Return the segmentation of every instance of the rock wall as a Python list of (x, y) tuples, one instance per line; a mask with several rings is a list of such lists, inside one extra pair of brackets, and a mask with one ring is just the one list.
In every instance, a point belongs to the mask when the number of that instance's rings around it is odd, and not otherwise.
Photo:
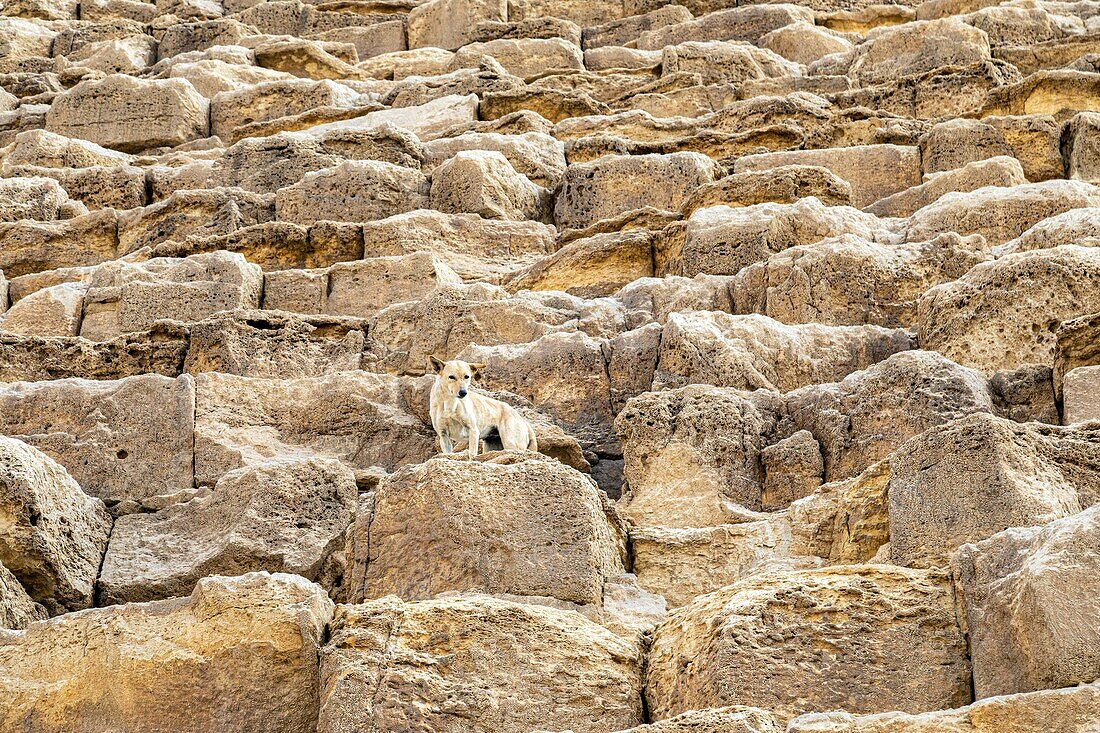
[[(1100, 3), (1087, 0), (355, 0), (0, 0), (0, 733), (1099, 733), (1100, 701)], [(441, 455), (430, 417), (431, 355), (485, 364), (473, 389), (509, 403), (534, 427), (539, 451), (504, 451), (491, 435), (481, 456)]]

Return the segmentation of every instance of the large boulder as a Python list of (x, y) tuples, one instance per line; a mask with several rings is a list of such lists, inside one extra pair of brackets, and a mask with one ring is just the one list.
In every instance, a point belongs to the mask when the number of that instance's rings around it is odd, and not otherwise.
[(874, 463), (885, 458), (909, 439), (931, 428), (975, 412), (994, 412), (994, 397), (984, 375), (954, 363), (935, 352), (913, 350), (899, 353), (834, 383), (808, 386), (785, 395), (784, 408), (787, 416), (798, 428), (810, 431), (820, 444), (824, 462), (824, 478), (827, 483), (855, 476)]
[(579, 733), (596, 733), (632, 727), (642, 722), (640, 648), (576, 613), (479, 596), (405, 602), (393, 596), (360, 605), (339, 606), (331, 628), (331, 639), (321, 654), (322, 694), (318, 733), (365, 729), (390, 730), (429, 730), (447, 733), (524, 733), (545, 726), (549, 710), (555, 724)]
[(833, 325), (859, 325), (864, 323), (890, 327), (908, 327), (916, 321), (918, 299), (932, 286), (958, 279), (975, 265), (990, 258), (980, 237), (963, 238), (949, 232), (929, 241), (897, 244), (878, 243), (853, 235), (845, 235), (806, 245), (790, 247), (738, 272), (732, 288), (735, 312), (744, 313), (757, 312), (785, 323), (819, 323)]
[(696, 311), (670, 314), (662, 330), (653, 385), (655, 389), (698, 383), (747, 389), (765, 388), (782, 393), (808, 385), (840, 380), (849, 374), (878, 362), (895, 353), (914, 348), (913, 340), (905, 331), (874, 326), (830, 326), (814, 324), (785, 325), (765, 316)]
[(1052, 366), (1055, 358), (1056, 328), (1060, 322), (1100, 311), (1100, 248), (1067, 245), (1012, 254), (976, 266), (958, 280), (931, 288), (920, 299), (918, 309), (920, 342), (923, 348), (939, 351), (953, 360), (988, 373), (1032, 363)]
[(856, 145), (848, 147), (777, 152), (743, 156), (737, 160), (734, 170), (739, 173), (791, 165), (821, 166), (831, 171), (851, 186), (851, 201), (853, 206), (861, 208), (921, 183), (921, 166), (919, 150), (914, 146), (880, 145)]
[(0, 222), (13, 222), (23, 219), (46, 221), (68, 218), (77, 213), (87, 213), (74, 210), (66, 192), (56, 181), (50, 178), (22, 176), (17, 178), (0, 178)]
[(30, 595), (53, 613), (86, 608), (92, 605), (94, 585), (111, 530), (111, 520), (102, 502), (84, 493), (62, 466), (40, 451), (18, 440), (0, 436), (0, 512), (5, 518), (5, 529), (0, 538), (0, 565), (11, 571)]
[(174, 378), (150, 374), (109, 381), (94, 381), (83, 379), (11, 383), (0, 386), (0, 434), (19, 438), (59, 462), (85, 492), (110, 504), (127, 499), (138, 500), (162, 494), (171, 494), (193, 487), (193, 453), (195, 402), (195, 385), (190, 375)]
[(475, 29), (481, 21), (505, 21), (508, 15), (506, 0), (430, 0), (413, 8), (408, 17), (407, 25), (408, 45), (410, 49), (432, 47), (454, 50), (475, 40)]
[(431, 208), (450, 214), (472, 213), (488, 219), (516, 220), (539, 219), (548, 197), (546, 192), (516, 170), (504, 155), (498, 151), (470, 150), (459, 152), (432, 172), (430, 195)]
[(701, 153), (683, 152), (664, 155), (609, 155), (592, 162), (569, 166), (555, 204), (555, 220), (560, 228), (582, 228), (625, 212), (650, 206), (666, 210), (678, 210), (686, 198), (699, 186), (712, 182), (719, 177), (716, 163)]
[(988, 61), (991, 54), (988, 35), (957, 17), (908, 23), (895, 27), (878, 28), (868, 34), (866, 40), (851, 51), (839, 57), (827, 57), (811, 70), (830, 73), (845, 73), (867, 85), (893, 81), (899, 77), (925, 73), (944, 67), (961, 66)]
[(417, 251), (432, 252), (464, 279), (484, 279), (492, 281), (517, 268), (534, 262), (557, 249), (555, 227), (532, 221), (519, 222), (485, 219), (475, 214), (447, 214), (431, 210), (419, 210), (368, 223), (363, 225), (364, 257), (407, 254)]
[(1100, 630), (1094, 622), (1100, 614), (1100, 506), (1094, 506), (1082, 512), (1039, 527), (1015, 527), (973, 544), (962, 545), (952, 558), (961, 604), (966, 614), (976, 699), (1086, 683), (1100, 677)]
[(0, 563), (0, 629), (22, 629), (32, 622), (47, 618), (47, 613), (44, 607), (33, 600), (12, 573)]
[(1073, 209), (1100, 206), (1100, 188), (1080, 181), (1054, 180), (1010, 187), (989, 186), (966, 192), (947, 193), (934, 202), (916, 211), (909, 218), (905, 237), (910, 241), (926, 240), (945, 232), (955, 232), (961, 235), (981, 234), (990, 246), (1003, 244), (1017, 237), (1039, 221)]
[(227, 473), (218, 480), (211, 493), (152, 513), (127, 514), (116, 520), (98, 581), (101, 604), (138, 602), (187, 595), (202, 577), (260, 571), (293, 573), (318, 581), (323, 567), (338, 545), (354, 513), (358, 495), (352, 471), (332, 458), (272, 460)]
[(299, 313), (369, 318), (388, 306), (421, 299), (438, 288), (461, 285), (461, 279), (441, 260), (428, 252), (420, 251), (408, 255), (387, 257), (373, 257), (335, 264), (328, 268), (313, 270), (285, 270), (268, 274), (265, 278), (264, 308)]
[(1073, 514), (1100, 500), (1100, 445), (1095, 424), (1071, 429), (1031, 423), (1021, 424), (980, 412), (926, 431), (903, 445), (890, 459), (889, 501), (891, 562), (901, 565), (917, 566), (944, 565), (951, 552), (962, 544), (981, 540), (1007, 528), (1041, 524)]
[(277, 311), (255, 311), (245, 310), (222, 313), (190, 326), (183, 371), (193, 374), (210, 371), (256, 377), (310, 377), (332, 372), (353, 370), (360, 368), (366, 339), (366, 322), (357, 319), (322, 316), (303, 316)]
[(575, 240), (561, 247), (558, 251), (535, 264), (516, 272), (508, 278), (506, 285), (511, 290), (555, 290), (590, 298), (612, 295), (621, 288), (653, 274), (653, 234), (643, 228), (618, 232), (600, 234)]
[(105, 341), (124, 333), (146, 330), (158, 320), (167, 319), (183, 322), (201, 321), (217, 312), (258, 307), (263, 284), (261, 267), (250, 263), (239, 253), (216, 252), (183, 258), (159, 258), (131, 264), (121, 260), (100, 265), (89, 278), (80, 335), (93, 340)]
[(429, 182), (418, 170), (385, 162), (370, 160), (348, 160), (335, 167), (307, 174), (297, 183), (279, 190), (276, 196), (276, 215), (279, 220), (307, 224), (321, 220), (367, 222), (428, 207)]
[(824, 564), (819, 558), (806, 555), (796, 557), (793, 552), (791, 531), (781, 517), (775, 520), (763, 519), (706, 527), (631, 527), (632, 569), (640, 586), (646, 590), (663, 596), (670, 608), (687, 605), (700, 595), (713, 592), (744, 578), (764, 571), (799, 568), (812, 568)]
[(949, 578), (940, 571), (917, 571), (886, 566), (865, 565), (826, 569), (762, 573), (740, 581), (675, 611), (656, 629), (647, 668), (646, 698), (651, 716), (658, 721), (688, 710), (734, 704), (758, 706), (785, 720), (806, 712), (842, 709), (858, 714), (893, 710), (920, 712), (959, 706), (970, 701), (970, 671), (964, 635), (956, 620)]
[(106, 147), (126, 152), (137, 152), (161, 146), (176, 146), (207, 135), (209, 130), (209, 102), (185, 79), (141, 79), (121, 74), (115, 74), (101, 80), (87, 80), (59, 95), (54, 101), (46, 117), (46, 130), (69, 137), (85, 139)]
[(790, 204), (763, 203), (740, 207), (720, 205), (695, 210), (688, 219), (682, 234), (677, 237), (669, 236), (656, 256), (658, 270), (663, 274), (691, 276), (701, 273), (720, 275), (736, 275), (742, 268), (766, 260), (773, 254), (794, 246), (811, 244), (829, 238), (850, 234), (866, 241), (878, 241), (888, 238), (884, 225), (877, 217), (846, 206), (828, 206), (811, 196)]
[(506, 454), (475, 463), (443, 457), (402, 469), (382, 481), (370, 502), (359, 513), (348, 535), (346, 597), (353, 603), (393, 594), (407, 600), (423, 600), (451, 591), (484, 593), (599, 612), (603, 602), (605, 582), (625, 573), (625, 535), (606, 498), (590, 479), (575, 470), (537, 454)]
[(325, 456), (339, 459), (354, 470), (379, 466), (391, 471), (406, 463), (421, 463), (436, 452), (435, 434), (424, 419), (413, 413), (414, 403), (426, 401), (428, 382), (364, 372), (341, 372), (313, 378), (281, 379), (250, 378), (209, 372), (195, 376), (195, 480), (198, 485), (213, 486), (228, 471), (278, 458), (307, 458)]
[(25, 632), (0, 636), (0, 691), (6, 703), (0, 708), (0, 729), (26, 728), (45, 733), (101, 733), (104, 729), (148, 731), (152, 733), (208, 729), (241, 731), (275, 729), (289, 733), (306, 733), (315, 729), (320, 689), (317, 661), (322, 638), (333, 613), (333, 604), (319, 587), (297, 576), (255, 573), (234, 578), (216, 577), (202, 579), (190, 597), (86, 611), (31, 625)]
[(987, 698), (958, 709), (915, 714), (897, 712), (874, 715), (854, 715), (839, 712), (806, 714), (790, 722), (786, 733), (945, 733), (1049, 733), (1053, 731), (1088, 731), (1100, 725), (1100, 684), (1088, 684), (1069, 688)]
[(274, 203), (270, 195), (261, 195), (235, 188), (204, 189), (194, 188), (174, 191), (166, 198), (148, 206), (125, 212), (119, 216), (117, 237), (120, 251), (124, 254), (134, 253), (145, 247), (156, 247), (167, 242), (183, 242), (193, 237), (197, 238), (233, 234), (253, 225), (265, 223), (274, 219)]
[(681, 389), (647, 393), (630, 400), (616, 418), (615, 427), (623, 443), (625, 491), (619, 507), (636, 526), (707, 527), (733, 522), (744, 509), (760, 510), (764, 476), (760, 453), (765, 445), (765, 434), (774, 428), (775, 414), (767, 393), (748, 395), (733, 390), (691, 385)]
[(118, 213), (108, 209), (65, 220), (46, 222), (27, 220), (0, 224), (0, 269), (10, 278), (57, 268), (95, 265), (119, 257)]

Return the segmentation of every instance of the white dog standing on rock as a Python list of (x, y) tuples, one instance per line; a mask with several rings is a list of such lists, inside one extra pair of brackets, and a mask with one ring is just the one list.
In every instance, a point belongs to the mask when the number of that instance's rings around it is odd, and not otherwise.
[(536, 437), (533, 428), (513, 407), (503, 402), (472, 391), (472, 380), (480, 379), (479, 371), (486, 365), (455, 360), (445, 362), (433, 355), (429, 360), (437, 378), (430, 394), (430, 417), (439, 439), (440, 450), (446, 455), (452, 453), (455, 444), (467, 443), (468, 456), (472, 459), (478, 455), (480, 442), (496, 428), (504, 450), (538, 450)]

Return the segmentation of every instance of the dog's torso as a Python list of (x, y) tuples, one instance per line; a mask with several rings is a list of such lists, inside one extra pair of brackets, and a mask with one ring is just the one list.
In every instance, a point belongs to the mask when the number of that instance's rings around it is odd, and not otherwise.
[(457, 442), (467, 440), (471, 428), (477, 428), (478, 438), (485, 438), (497, 425), (498, 420), (494, 417), (502, 412), (501, 408), (512, 409), (504, 403), (494, 399), (471, 391), (465, 398), (460, 399), (446, 395), (441, 389), (433, 388), (430, 400), (430, 410), (433, 426), (437, 432), (447, 435)]

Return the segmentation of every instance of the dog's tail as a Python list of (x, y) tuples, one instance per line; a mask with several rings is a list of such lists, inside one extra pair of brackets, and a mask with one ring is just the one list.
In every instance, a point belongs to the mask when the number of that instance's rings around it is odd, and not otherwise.
[(528, 446), (529, 450), (537, 452), (538, 450), (538, 444), (535, 432), (532, 426), (528, 424), (529, 442)]

